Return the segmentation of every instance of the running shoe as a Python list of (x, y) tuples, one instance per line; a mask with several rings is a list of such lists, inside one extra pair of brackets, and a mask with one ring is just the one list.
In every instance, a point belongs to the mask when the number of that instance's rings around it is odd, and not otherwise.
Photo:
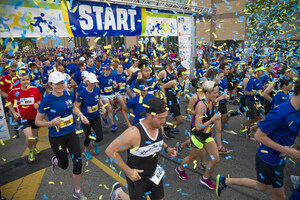
[(180, 130), (178, 129), (174, 129), (174, 128), (170, 131), (175, 134), (179, 134), (180, 132)]
[(298, 176), (291, 175), (290, 178), (293, 184), (293, 188), (296, 189), (300, 183), (300, 177)]
[(222, 147), (218, 150), (219, 152), (219, 154), (223, 154), (228, 153), (232, 151), (231, 149), (227, 149), (227, 148)]
[(219, 175), (221, 174), (218, 174), (216, 180), (216, 194), (219, 198), (221, 195), (222, 190), (226, 188), (227, 185), (225, 183), (225, 177), (221, 176)]
[(73, 197), (80, 200), (87, 200), (87, 198), (81, 191), (77, 193), (75, 189), (74, 188)]
[(39, 148), (38, 150), (36, 146), (35, 148), (34, 146), (33, 151), (35, 155), (40, 155), (40, 151)]
[(177, 141), (176, 146), (177, 155), (181, 152), (183, 148), (182, 149), (180, 145), (182, 144), (179, 142), (178, 143)]
[(120, 184), (118, 183), (120, 182), (117, 182), (113, 184), (110, 195), (110, 200), (119, 200), (120, 199), (117, 194), (119, 188), (121, 188)]
[(93, 140), (90, 144), (90, 145), (93, 149), (94, 153), (98, 155), (100, 152), (98, 147)]
[(108, 126), (109, 125), (108, 120), (103, 117), (102, 116), (102, 120), (103, 120), (105, 125)]
[(111, 130), (114, 132), (119, 128), (114, 124), (111, 126)]
[(204, 164), (200, 163), (200, 168), (201, 170), (205, 170), (207, 168), (206, 164)]
[(212, 183), (212, 182), (209, 178), (205, 180), (204, 181), (203, 176), (200, 180), (200, 183), (206, 186), (208, 189), (213, 190), (216, 188), (216, 185)]
[(85, 150), (84, 153), (85, 156), (87, 160), (91, 160), (92, 158), (91, 154), (90, 154), (89, 150)]
[(183, 171), (179, 170), (179, 167), (176, 167), (175, 170), (177, 174), (178, 174), (180, 179), (184, 180), (188, 180), (188, 177), (185, 171), (186, 170), (181, 170)]
[(30, 151), (28, 157), (28, 161), (30, 162), (34, 162), (35, 160), (34, 152), (32, 151)]
[(56, 165), (57, 159), (56, 155), (55, 157), (54, 155), (51, 160), (52, 164), (52, 169), (51, 169), (54, 174), (58, 174), (59, 170), (59, 168), (57, 164)]

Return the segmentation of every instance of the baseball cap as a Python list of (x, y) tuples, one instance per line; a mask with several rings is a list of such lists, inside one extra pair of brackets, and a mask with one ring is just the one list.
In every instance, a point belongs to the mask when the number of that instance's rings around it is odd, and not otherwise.
[(54, 83), (54, 84), (64, 81), (65, 79), (64, 75), (60, 72), (56, 71), (54, 72), (53, 72), (49, 75), (48, 82), (50, 83)]
[(149, 87), (148, 86), (147, 82), (143, 79), (137, 79), (135, 83), (135, 86), (134, 87), (139, 90), (144, 91), (148, 90)]
[(154, 115), (166, 112), (168, 109), (167, 110), (167, 105), (163, 100), (159, 98), (154, 97), (150, 99), (149, 99), (146, 104), (145, 107), (146, 107), (145, 111), (140, 114), (140, 116), (145, 116), (147, 112), (148, 113), (152, 115)]
[(96, 75), (92, 73), (88, 73), (86, 76), (86, 80), (90, 82), (90, 83), (94, 83), (99, 82), (96, 77)]
[(110, 69), (112, 68), (108, 65), (105, 65), (104, 64), (103, 69)]
[(81, 76), (84, 76), (86, 78), (89, 73), (88, 71), (83, 71), (81, 74)]

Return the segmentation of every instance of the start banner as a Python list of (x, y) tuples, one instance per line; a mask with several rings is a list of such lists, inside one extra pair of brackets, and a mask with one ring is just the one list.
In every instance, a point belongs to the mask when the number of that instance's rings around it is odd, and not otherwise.
[(162, 11), (131, 6), (119, 5), (86, 1), (80, 1), (72, 0), (68, 1), (62, 0), (30, 0), (18, 1), (4, 0), (0, 2), (1, 7), (0, 12), (0, 38), (17, 37), (23, 38), (58, 37), (85, 37), (94, 36), (98, 37), (113, 36), (178, 36), (177, 23), (177, 19), (176, 15), (169, 12), (167, 13)]

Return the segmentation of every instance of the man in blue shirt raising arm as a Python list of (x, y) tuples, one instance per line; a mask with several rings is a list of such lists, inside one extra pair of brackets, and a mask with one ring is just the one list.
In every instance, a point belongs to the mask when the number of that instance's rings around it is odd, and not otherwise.
[(228, 178), (218, 175), (217, 180), (216, 192), (217, 196), (221, 196), (221, 191), (228, 185), (237, 185), (250, 188), (264, 192), (269, 189), (271, 190), (271, 199), (274, 200), (276, 199), (285, 200), (285, 193), (283, 183), (285, 161), (285, 156), (292, 158), (300, 158), (300, 151), (291, 147), (294, 143), (297, 135), (300, 135), (300, 79), (298, 79), (295, 84), (294, 91), (294, 95), (291, 100), (283, 103), (274, 109), (270, 111), (265, 120), (258, 123), (258, 129), (255, 135), (255, 139), (261, 144), (256, 155), (256, 162), (257, 180), (253, 180), (248, 178)]

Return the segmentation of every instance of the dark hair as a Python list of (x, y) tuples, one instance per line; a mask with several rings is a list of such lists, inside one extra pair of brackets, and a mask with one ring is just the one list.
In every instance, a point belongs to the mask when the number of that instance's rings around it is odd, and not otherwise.
[(35, 63), (30, 63), (28, 66), (29, 68), (36, 67), (38, 65)]
[(84, 66), (85, 61), (84, 63), (84, 61), (79, 61), (78, 66), (79, 68), (83, 66)]
[(198, 77), (194, 78), (191, 80), (191, 83), (192, 87), (196, 88), (197, 89), (198, 89), (198, 85), (197, 84), (200, 78)]
[(300, 79), (299, 79), (295, 82), (294, 89), (294, 95), (297, 96), (300, 94)]
[(178, 77), (184, 76), (183, 75), (183, 73), (188, 70), (184, 67), (180, 67), (180, 69), (179, 67), (177, 73)]
[(141, 69), (144, 67), (148, 67), (149, 65), (148, 61), (145, 59), (143, 59), (139, 61), (138, 68)]
[(287, 78), (282, 78), (284, 79), (279, 79), (279, 80), (275, 82), (274, 88), (277, 90), (281, 88), (282, 88), (283, 85), (290, 85), (288, 84), (292, 82), (292, 80)]
[(220, 64), (219, 69), (224, 70), (225, 68), (225, 67), (229, 64), (224, 62)]

